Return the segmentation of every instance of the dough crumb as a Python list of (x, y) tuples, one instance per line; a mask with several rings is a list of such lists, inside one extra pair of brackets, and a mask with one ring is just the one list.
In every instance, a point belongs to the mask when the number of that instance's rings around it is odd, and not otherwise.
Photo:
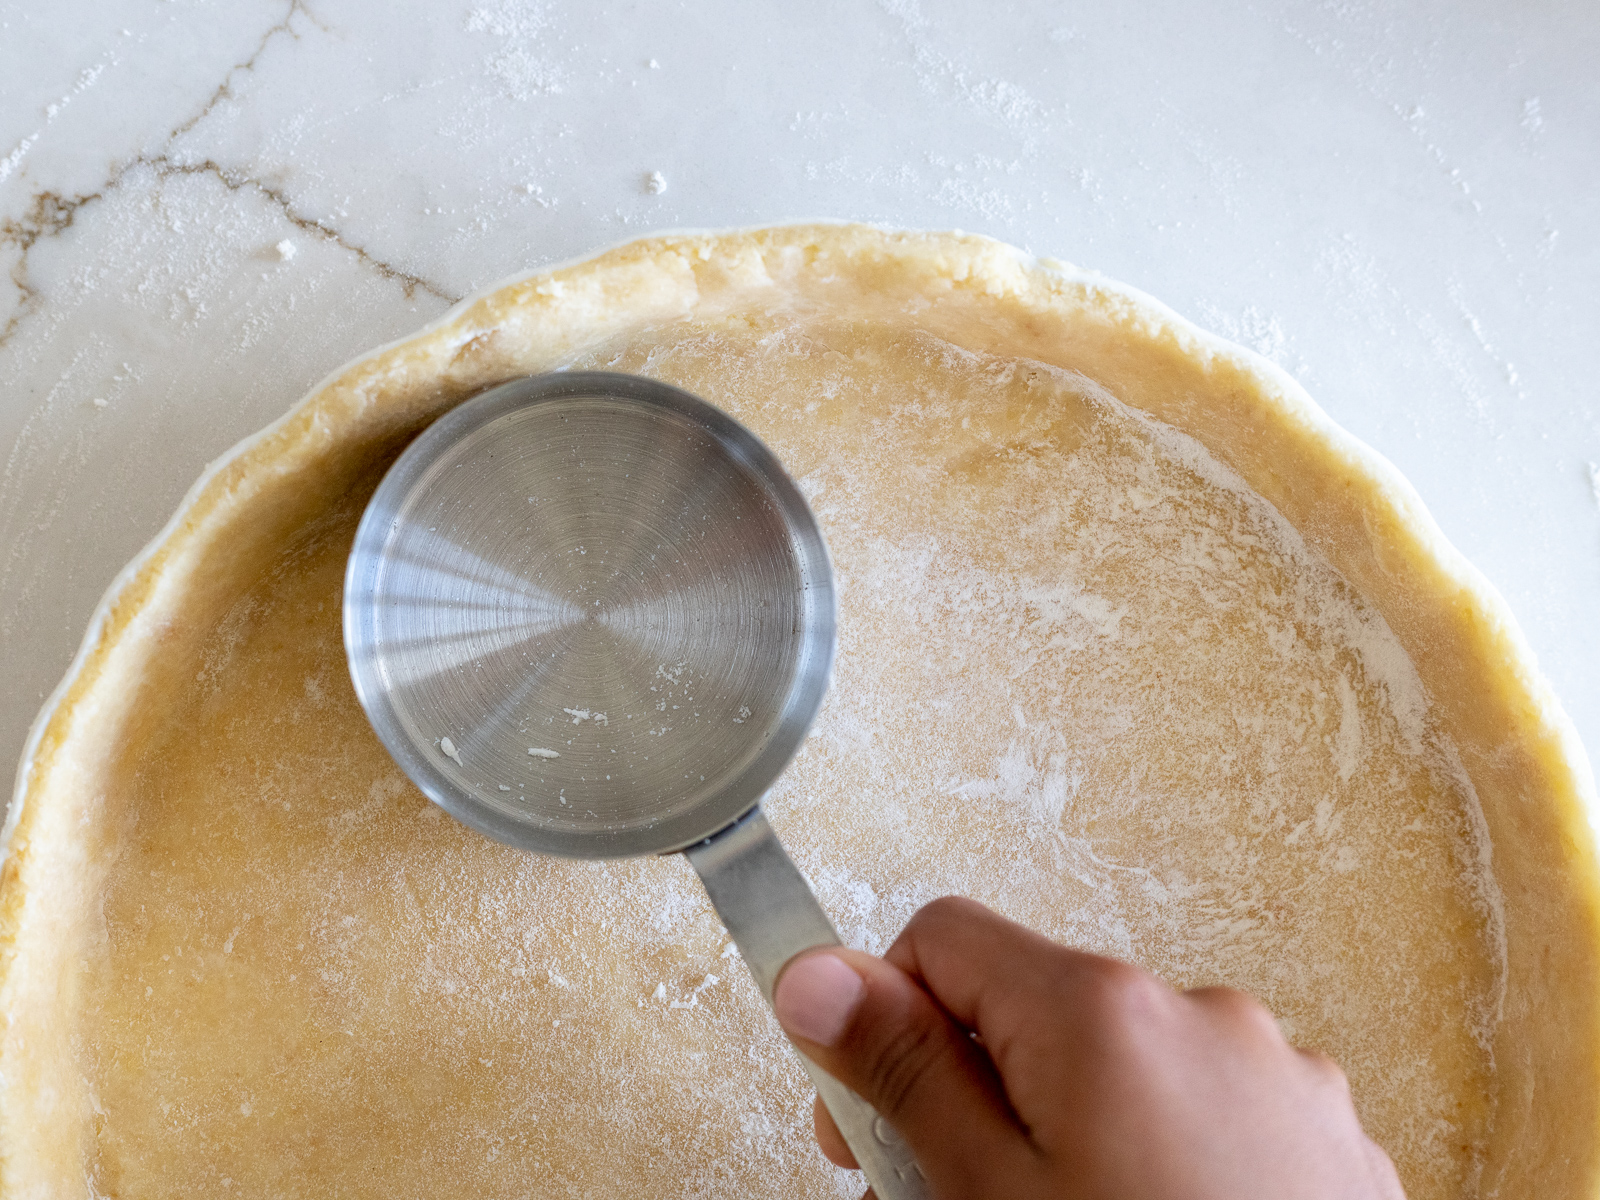
[(548, 759), (560, 758), (559, 752), (551, 749), (534, 747), (530, 747), (527, 751), (529, 756)]
[[(108, 407), (108, 400), (102, 397), (95, 397), (92, 402), (95, 407), (102, 409)], [(1591, 471), (1593, 471), (1593, 467), (1591, 464)]]
[(645, 180), (645, 188), (651, 195), (658, 195), (664, 193), (667, 189), (667, 181), (663, 173), (658, 170), (647, 173)]
[(692, 1009), (698, 1006), (698, 1001), (702, 992), (720, 982), (719, 977), (713, 974), (707, 974), (691, 993), (687, 1000), (674, 1000), (669, 1003), (669, 1009)]
[(465, 766), (456, 747), (451, 738), (447, 736), (441, 739), (440, 744), (441, 752), (446, 756), (454, 760), (458, 766)]
[(651, 58), (648, 62), (649, 69), (660, 69), (661, 65), (657, 59)]
[(294, 258), (298, 251), (296, 244), (291, 240), (286, 238), (278, 242), (274, 248), (281, 261), (288, 261)]

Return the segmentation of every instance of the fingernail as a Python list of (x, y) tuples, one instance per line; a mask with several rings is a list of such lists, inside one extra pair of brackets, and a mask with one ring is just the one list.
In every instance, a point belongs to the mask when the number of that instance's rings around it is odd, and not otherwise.
[(825, 1046), (832, 1046), (841, 1035), (865, 993), (865, 986), (860, 976), (836, 956), (825, 953), (810, 954), (793, 964), (782, 974), (774, 996), (774, 1010), (786, 1032)]

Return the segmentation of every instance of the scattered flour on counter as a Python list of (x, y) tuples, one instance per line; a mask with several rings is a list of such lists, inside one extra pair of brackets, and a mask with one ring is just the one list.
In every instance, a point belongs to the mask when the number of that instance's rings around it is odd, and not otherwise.
[(1525, 133), (1534, 136), (1544, 133), (1544, 122), (1540, 97), (1535, 96), (1525, 100), (1520, 124)]
[[(45, 127), (49, 126), (72, 101), (76, 97), (94, 85), (103, 74), (108, 64), (117, 61), (114, 55), (107, 59), (81, 70), (72, 90), (45, 107)], [(21, 139), (11, 152), (0, 160), (0, 183), (14, 172), (32, 148), (40, 139), (45, 130), (40, 129)]]
[(499, 83), (504, 94), (513, 100), (527, 101), (537, 96), (558, 94), (563, 91), (565, 75), (558, 63), (538, 52), (549, 39), (545, 35), (552, 23), (545, 5), (512, 3), (508, 0), (493, 0), (469, 10), (465, 23), (466, 32), (489, 35), (494, 47), (485, 64), (485, 74)]
[(1304, 364), (1293, 354), (1280, 319), (1254, 305), (1247, 306), (1235, 316), (1213, 305), (1203, 303), (1200, 307), (1200, 318), (1205, 325), (1227, 339), (1241, 344), (1280, 365), (1303, 374)]
[(951, 91), (971, 109), (995, 119), (1009, 132), (1023, 139), (1025, 148), (1031, 151), (1038, 139), (1047, 133), (1057, 115), (1055, 110), (1042, 104), (1022, 87), (1004, 79), (979, 77), (937, 49), (938, 27), (923, 12), (919, 0), (880, 0), (880, 8), (900, 22), (902, 33), (911, 50), (919, 83), (928, 93)]
[(0, 159), (0, 183), (13, 173), (42, 134), (41, 131), (23, 138), (8, 155)]

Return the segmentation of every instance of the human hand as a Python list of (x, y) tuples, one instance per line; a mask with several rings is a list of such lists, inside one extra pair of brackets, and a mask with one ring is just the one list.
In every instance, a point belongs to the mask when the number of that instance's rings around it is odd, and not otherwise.
[[(945, 897), (918, 911), (883, 959), (835, 947), (806, 952), (787, 963), (773, 991), (777, 1018), (802, 1052), (871, 1103), (910, 1144), (938, 1200), (1405, 1200), (1390, 1158), (1361, 1129), (1343, 1072), (1329, 1058), (1289, 1046), (1268, 1010), (1243, 993), (1219, 987), (1177, 993), (1153, 975), (1129, 964), (1065, 948), (970, 901)], [(817, 1136), (824, 1153), (841, 1167), (857, 1165), (821, 1102), (816, 1107)]]

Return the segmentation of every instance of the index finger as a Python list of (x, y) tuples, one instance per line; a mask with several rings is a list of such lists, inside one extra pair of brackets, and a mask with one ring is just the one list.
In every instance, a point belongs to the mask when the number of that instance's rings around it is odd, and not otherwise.
[(1053, 1121), (1073, 1116), (1060, 1108), (1062, 1071), (1108, 1049), (1095, 1017), (1113, 995), (1147, 1010), (1159, 1006), (1160, 997), (1175, 995), (1162, 981), (1129, 964), (1064, 947), (964, 897), (945, 897), (929, 904), (916, 913), (884, 957), (918, 980), (956, 1022), (977, 1035), (994, 1064), (1017, 1115), (1034, 1130), (1048, 1112)]

